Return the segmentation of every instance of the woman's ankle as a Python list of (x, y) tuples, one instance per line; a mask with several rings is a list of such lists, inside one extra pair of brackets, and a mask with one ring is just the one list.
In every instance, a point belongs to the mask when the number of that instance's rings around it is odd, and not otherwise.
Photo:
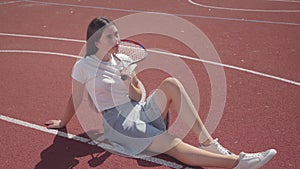
[(203, 146), (208, 146), (213, 142), (213, 138), (208, 138), (206, 141), (202, 142), (200, 142), (200, 145)]
[(236, 160), (235, 158), (235, 161), (230, 169), (234, 169), (239, 163), (239, 156), (235, 156)]

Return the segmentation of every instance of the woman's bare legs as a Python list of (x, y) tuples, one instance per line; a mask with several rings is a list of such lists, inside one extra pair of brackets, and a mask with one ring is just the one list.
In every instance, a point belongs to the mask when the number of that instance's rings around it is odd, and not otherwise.
[[(224, 168), (233, 168), (238, 162), (238, 156), (234, 155), (231, 156), (212, 153), (198, 148), (188, 144), (173, 136), (167, 132), (165, 132), (154, 139), (150, 146), (149, 145), (148, 150), (157, 153), (164, 153), (169, 155), (173, 157), (186, 164), (194, 166), (219, 167)], [(162, 114), (163, 118), (169, 110), (171, 103), (174, 104), (174, 108), (180, 118), (187, 124), (191, 124), (191, 128), (193, 132), (197, 135), (200, 143), (205, 143), (209, 144), (213, 139), (204, 126), (198, 114), (185, 90), (182, 85), (179, 81), (173, 78), (168, 78), (163, 81), (154, 94), (154, 98), (161, 110), (163, 110)]]
[(181, 83), (177, 80), (173, 78), (166, 78), (168, 79), (164, 80), (155, 92), (154, 97), (156, 102), (163, 111), (161, 116), (165, 117), (166, 114), (169, 110), (171, 102), (174, 106), (175, 110), (178, 114), (178, 115), (187, 125), (192, 124), (191, 128), (194, 134), (195, 132), (196, 136), (198, 136), (199, 143), (201, 143), (205, 145), (208, 145), (213, 139), (205, 127), (188, 95), (185, 90)]
[(157, 137), (154, 140), (148, 148), (148, 150), (159, 154), (164, 153), (188, 165), (195, 166), (215, 167), (226, 168), (231, 168), (235, 167), (238, 163), (238, 159), (239, 157), (235, 155), (230, 156), (226, 155), (222, 155), (209, 152), (198, 148), (183, 142), (180, 139), (173, 136), (166, 132), (161, 135)]
[(183, 142), (181, 142), (165, 153), (177, 159), (186, 164), (194, 166), (218, 167), (225, 168), (231, 168), (235, 167), (238, 163), (238, 156), (230, 156), (217, 154), (206, 151), (193, 146)]
[[(266, 164), (270, 160), (271, 160), (276, 153), (276, 150), (272, 149), (266, 151), (261, 153), (248, 154), (243, 153), (238, 156), (233, 154), (229, 155), (214, 153), (207, 151), (183, 142), (183, 141), (167, 132), (164, 133), (156, 137), (153, 141), (148, 148), (148, 150), (158, 153), (164, 153), (169, 155), (188, 165), (197, 166), (216, 167), (227, 168), (227, 169), (236, 167), (238, 165), (239, 168), (258, 168)], [(174, 103), (174, 107), (179, 117), (187, 123), (185, 124), (190, 124), (193, 131), (199, 138), (199, 142), (203, 144), (202, 140), (203, 141), (208, 144), (213, 140), (212, 138), (205, 128), (202, 122), (189, 97), (183, 87), (181, 83), (177, 80), (173, 78), (168, 78), (162, 82), (158, 89), (154, 94), (154, 98), (156, 102), (163, 111), (161, 116), (165, 116), (169, 108), (171, 103)]]
[[(148, 150), (157, 153), (164, 153), (169, 155), (173, 157), (186, 164), (194, 166), (203, 166), (210, 167), (210, 166), (226, 168), (233, 168), (237, 163), (238, 156), (233, 155), (231, 156), (217, 154), (206, 151), (185, 143), (179, 139), (166, 132), (165, 132), (154, 139), (150, 146), (149, 145)], [(204, 142), (210, 143), (213, 139), (204, 126), (195, 108), (186, 92), (181, 83), (177, 80), (173, 78), (168, 78), (163, 81), (154, 94), (155, 101), (163, 112), (162, 113), (163, 118), (169, 110), (171, 103), (174, 104), (174, 108), (180, 118), (187, 124), (191, 124), (191, 128), (194, 133), (198, 136), (200, 144)]]

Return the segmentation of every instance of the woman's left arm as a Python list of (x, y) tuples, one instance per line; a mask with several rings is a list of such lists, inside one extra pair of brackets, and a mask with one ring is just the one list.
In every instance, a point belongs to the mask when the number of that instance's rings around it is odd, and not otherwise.
[(141, 100), (142, 96), (142, 91), (139, 86), (139, 84), (138, 86), (139, 81), (136, 75), (137, 74), (133, 74), (133, 78), (132, 76), (131, 81), (129, 87), (129, 95), (130, 99), (131, 99), (138, 102)]

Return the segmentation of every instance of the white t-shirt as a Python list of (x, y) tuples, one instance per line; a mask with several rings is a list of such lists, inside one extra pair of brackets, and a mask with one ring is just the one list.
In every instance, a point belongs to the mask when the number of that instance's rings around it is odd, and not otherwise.
[[(131, 101), (128, 95), (129, 81), (123, 81), (120, 76), (120, 66), (114, 58), (107, 62), (102, 61), (98, 59), (95, 55), (91, 55), (81, 59), (75, 63), (72, 73), (72, 78), (78, 81), (83, 84), (84, 84), (96, 107), (98, 111), (102, 111), (108, 109), (121, 105)], [(118, 54), (119, 57), (127, 57), (125, 56), (121, 56)]]

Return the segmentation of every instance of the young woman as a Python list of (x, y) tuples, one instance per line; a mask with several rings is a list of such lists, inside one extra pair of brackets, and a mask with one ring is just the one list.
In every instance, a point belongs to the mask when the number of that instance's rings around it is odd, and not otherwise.
[[(139, 81), (135, 74), (130, 74), (126, 81), (120, 79), (122, 73), (112, 55), (116, 54), (118, 50), (118, 44), (120, 40), (117, 28), (110, 19), (102, 17), (97, 17), (89, 24), (87, 33), (86, 56), (75, 64), (72, 72), (73, 82), (73, 94), (70, 98), (64, 116), (59, 120), (51, 120), (45, 123), (50, 128), (60, 128), (66, 126), (75, 113), (76, 109), (82, 100), (82, 93), (86, 88), (97, 110), (102, 113), (103, 117), (104, 135), (110, 142), (116, 143), (122, 147), (122, 153), (126, 154), (130, 156), (134, 156), (146, 150), (155, 153), (164, 153), (171, 156), (188, 165), (240, 169), (256, 169), (261, 167), (269, 161), (276, 154), (276, 150), (271, 149), (261, 153), (242, 153), (235, 155), (218, 143), (217, 139), (214, 140), (206, 130), (202, 122), (181, 83), (176, 79), (172, 78), (168, 78), (163, 81), (155, 92), (149, 96), (144, 104), (139, 103), (142, 93), (138, 84)], [(196, 134), (199, 139), (199, 147), (195, 147), (184, 142), (179, 138), (166, 132), (166, 127), (163, 120), (169, 110), (170, 104), (173, 104), (176, 112), (184, 113), (184, 121), (188, 122), (195, 121), (191, 129)]]

